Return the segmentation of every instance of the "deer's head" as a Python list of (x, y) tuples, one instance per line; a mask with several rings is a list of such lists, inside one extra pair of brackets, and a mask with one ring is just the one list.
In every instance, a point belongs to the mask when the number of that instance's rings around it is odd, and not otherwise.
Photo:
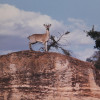
[(49, 32), (49, 29), (51, 25), (52, 24), (44, 24), (44, 25), (47, 31), (48, 30)]

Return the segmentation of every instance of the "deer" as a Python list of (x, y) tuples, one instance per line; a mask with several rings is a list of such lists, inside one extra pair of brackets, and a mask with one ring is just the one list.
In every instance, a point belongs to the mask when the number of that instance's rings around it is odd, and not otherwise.
[(28, 35), (29, 42), (29, 46), (30, 50), (33, 50), (31, 46), (33, 44), (37, 43), (38, 42), (43, 43), (45, 47), (45, 51), (48, 51), (47, 47), (47, 43), (49, 39), (50, 35), (49, 29), (51, 26), (51, 24), (46, 25), (48, 24), (43, 24), (46, 29), (46, 33), (42, 34), (33, 34), (29, 36)]

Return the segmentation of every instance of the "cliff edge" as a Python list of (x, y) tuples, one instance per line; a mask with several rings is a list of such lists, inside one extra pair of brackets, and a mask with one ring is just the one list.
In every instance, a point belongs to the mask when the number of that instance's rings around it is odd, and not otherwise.
[(31, 51), (27, 50), (25, 51), (21, 51), (12, 53), (5, 55), (1, 55), (0, 58), (0, 100), (100, 100), (100, 84), (97, 84), (95, 81), (96, 77), (95, 76), (95, 67), (90, 63), (79, 60), (75, 58), (63, 55), (58, 53), (49, 52), (45, 52)]

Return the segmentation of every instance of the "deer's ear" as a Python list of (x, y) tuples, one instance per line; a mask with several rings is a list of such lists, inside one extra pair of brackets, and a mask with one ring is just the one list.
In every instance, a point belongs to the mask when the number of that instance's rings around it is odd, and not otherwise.
[(42, 25), (47, 26), (45, 24)]
[(48, 25), (51, 26), (51, 25), (52, 24)]

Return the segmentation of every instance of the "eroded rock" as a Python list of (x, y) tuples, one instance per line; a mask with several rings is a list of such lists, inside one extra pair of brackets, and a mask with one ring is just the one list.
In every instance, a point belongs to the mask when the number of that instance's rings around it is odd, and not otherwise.
[(0, 56), (0, 100), (100, 100), (100, 89), (99, 85), (96, 84), (95, 79), (95, 70), (94, 66), (90, 63), (81, 61), (75, 58), (56, 53), (48, 52), (43, 53), (43, 52), (30, 51), (26, 50), (28, 51), (22, 51), (9, 54)]

